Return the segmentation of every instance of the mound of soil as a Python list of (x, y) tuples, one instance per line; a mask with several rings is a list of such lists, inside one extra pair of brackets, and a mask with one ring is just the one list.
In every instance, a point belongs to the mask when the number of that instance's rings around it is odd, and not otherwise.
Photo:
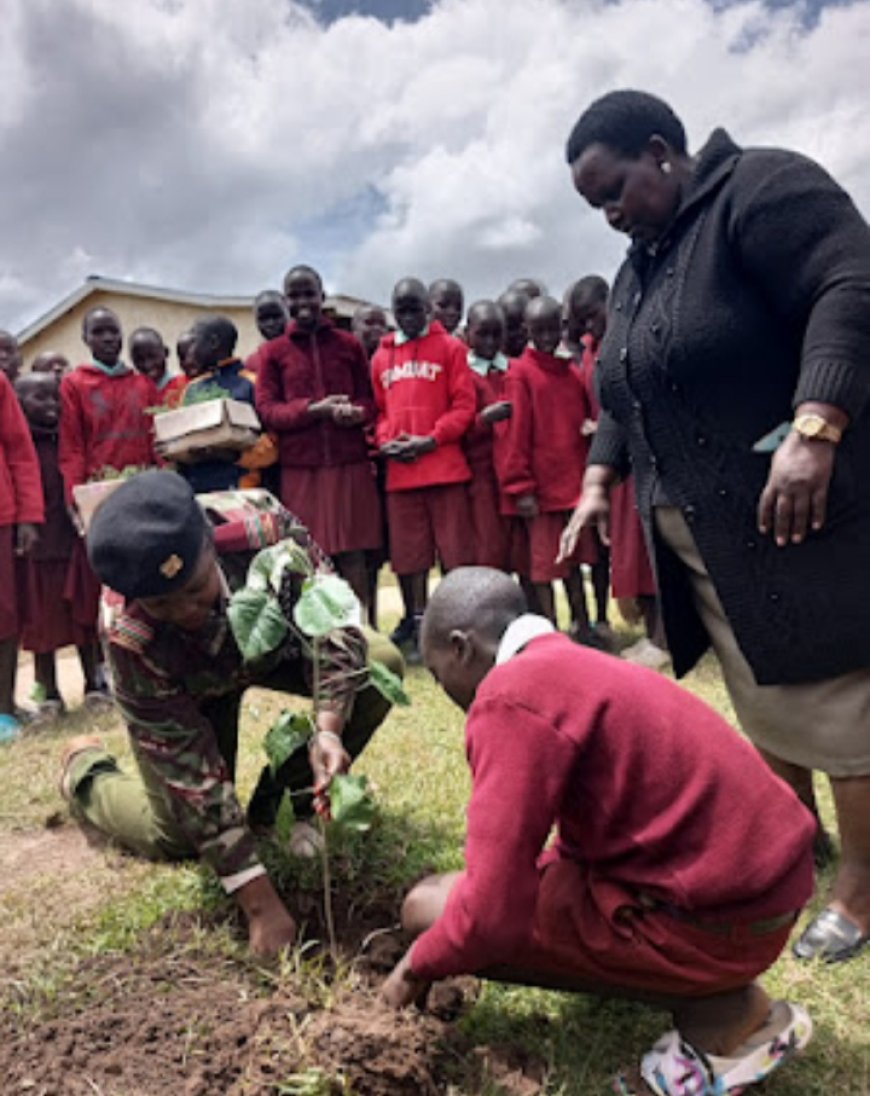
[(326, 978), (289, 974), (270, 982), (258, 968), (203, 950), (203, 926), (188, 919), (157, 926), (145, 935), (134, 954), (103, 956), (82, 961), (49, 1012), (44, 1001), (41, 1014), (4, 1009), (0, 1022), (0, 1072), (3, 1093), (42, 1096), (268, 1096), (297, 1092), (304, 1096), (352, 1093), (356, 1096), (422, 1096), (447, 1092), (451, 1079), (468, 1066), (478, 1076), (482, 1068), (509, 1093), (524, 1096), (540, 1090), (529, 1074), (492, 1066), (500, 1058), (490, 1047), (472, 1054), (450, 1023), (476, 991), (474, 979), (454, 980), (434, 987), (429, 1008), (396, 1013), (379, 1004), (376, 991), (384, 970), (401, 954), (405, 943), (389, 933), (377, 935), (356, 962), (354, 974), (333, 987)]

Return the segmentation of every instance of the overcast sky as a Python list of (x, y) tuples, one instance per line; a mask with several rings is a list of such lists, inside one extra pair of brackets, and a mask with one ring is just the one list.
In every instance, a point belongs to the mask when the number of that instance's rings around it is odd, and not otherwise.
[(0, 224), (0, 327), (21, 328), (92, 273), (208, 292), (248, 293), (277, 284), (293, 262), (319, 266), (330, 289), (385, 301), (399, 275), (456, 276), (471, 298), (498, 293), (515, 276), (540, 276), (558, 293), (573, 278), (592, 271), (612, 274), (626, 243), (573, 193), (562, 153), (566, 136), (580, 111), (599, 93), (629, 85), (663, 94), (684, 119), (693, 149), (720, 123), (741, 143), (788, 146), (814, 155), (849, 189), (865, 214), (870, 210), (867, 67), (870, 50), (870, 0), (842, 4), (676, 0), (305, 0), (4, 0), (4, 33), (0, 40), (0, 144), (4, 159)]

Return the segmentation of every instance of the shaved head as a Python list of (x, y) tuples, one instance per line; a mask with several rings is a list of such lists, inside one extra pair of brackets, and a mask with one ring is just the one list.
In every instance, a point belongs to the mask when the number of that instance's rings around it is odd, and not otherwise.
[(515, 619), (528, 611), (523, 592), (514, 580), (504, 572), (491, 568), (475, 566), (459, 568), (450, 572), (438, 585), (429, 603), (422, 623), (421, 640), (423, 648), (445, 646), (454, 631), (473, 632), (486, 642), (497, 645), (509, 624)]

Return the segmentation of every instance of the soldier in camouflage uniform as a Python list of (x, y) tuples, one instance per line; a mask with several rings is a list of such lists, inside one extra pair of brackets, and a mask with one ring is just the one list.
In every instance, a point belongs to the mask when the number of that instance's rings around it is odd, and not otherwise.
[(104, 584), (124, 597), (106, 629), (105, 640), (116, 702), (127, 722), (138, 771), (123, 772), (97, 739), (82, 736), (67, 745), (61, 788), (75, 816), (136, 853), (153, 859), (201, 857), (215, 869), (226, 891), (235, 895), (247, 917), (252, 950), (266, 955), (293, 941), (296, 927), (259, 861), (252, 829), (271, 826), (285, 790), (291, 791), (299, 825), (312, 813), (312, 786), (322, 793), (335, 773), (346, 770), (387, 714), (389, 703), (372, 687), (355, 687), (370, 654), (401, 674), (401, 656), (385, 639), (352, 627), (333, 632), (319, 644), (319, 700), (312, 744), (294, 754), (275, 776), (265, 767), (245, 816), (234, 789), (240, 703), (244, 690), (252, 684), (300, 695), (311, 695), (313, 669), (307, 646), (291, 624), (289, 641), (253, 668), (243, 663), (225, 609), (231, 588), (239, 585), (256, 550), (289, 536), (302, 545), (316, 568), (329, 566), (301, 524), (264, 492), (226, 493), (195, 498), (188, 484), (174, 473), (153, 471), (136, 476), (107, 499), (95, 516), (88, 539), (90, 560)]

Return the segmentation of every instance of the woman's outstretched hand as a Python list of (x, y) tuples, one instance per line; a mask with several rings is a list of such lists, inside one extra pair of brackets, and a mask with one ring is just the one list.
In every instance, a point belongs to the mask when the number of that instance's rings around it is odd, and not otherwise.
[(602, 485), (585, 485), (580, 500), (561, 536), (559, 553), (556, 562), (560, 563), (573, 558), (582, 530), (588, 526), (595, 526), (603, 544), (609, 545), (610, 502), (609, 488)]

